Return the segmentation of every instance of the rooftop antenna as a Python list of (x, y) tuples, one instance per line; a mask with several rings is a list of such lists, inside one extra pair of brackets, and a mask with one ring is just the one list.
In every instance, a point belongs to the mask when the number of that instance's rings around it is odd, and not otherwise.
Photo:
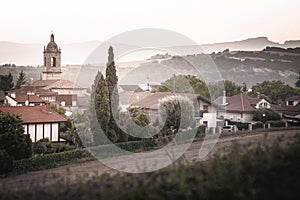
[(147, 76), (147, 90), (150, 91), (149, 77), (148, 73)]

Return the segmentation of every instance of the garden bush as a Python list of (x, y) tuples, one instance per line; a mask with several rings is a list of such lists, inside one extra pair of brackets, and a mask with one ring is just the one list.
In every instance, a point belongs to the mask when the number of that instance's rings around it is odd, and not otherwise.
[(89, 152), (85, 149), (81, 149), (81, 150), (68, 151), (59, 153), (48, 154), (41, 156), (31, 157), (31, 158), (13, 161), (13, 172), (16, 173), (21, 173), (30, 171), (34, 171), (47, 169), (55, 167), (59, 165), (66, 164), (81, 158), (90, 156)]
[(1, 150), (0, 148), (0, 174), (6, 174), (12, 170), (12, 160), (10, 156), (9, 158), (9, 156), (5, 150)]

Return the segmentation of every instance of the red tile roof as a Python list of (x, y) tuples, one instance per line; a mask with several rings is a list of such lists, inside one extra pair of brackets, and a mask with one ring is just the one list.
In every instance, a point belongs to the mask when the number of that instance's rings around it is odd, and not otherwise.
[(135, 103), (151, 95), (151, 93), (147, 91), (145, 92), (140, 92), (126, 91), (122, 91), (124, 92), (120, 92), (119, 96), (120, 102), (122, 105), (131, 104)]
[(57, 82), (58, 81), (60, 80), (58, 79), (54, 79), (56, 80), (38, 80), (30, 84), (32, 86), (41, 87), (45, 87), (52, 84), (53, 83)]
[(21, 94), (33, 93), (37, 95), (56, 95), (57, 93), (58, 92), (47, 91), (49, 90), (44, 90), (43, 88), (36, 86), (27, 85), (25, 86), (21, 86), (21, 88), (19, 89), (11, 90), (6, 93), (12, 94), (10, 93)]
[[(249, 112), (247, 111), (252, 111), (256, 110), (255, 105), (262, 99), (251, 97), (245, 94), (237, 94), (239, 95), (229, 96), (231, 97), (226, 97), (226, 103), (228, 103), (226, 106), (226, 110), (231, 111), (244, 111)], [(222, 95), (215, 100), (215, 104), (216, 103), (220, 105), (222, 104)]]
[(289, 115), (293, 116), (298, 115), (300, 114), (300, 103), (299, 103), (295, 106), (290, 105), (286, 105), (284, 101), (282, 104), (278, 105), (271, 105), (271, 108), (285, 115)]
[(207, 102), (211, 104), (211, 102), (207, 99), (197, 94), (192, 94), (184, 93), (176, 94), (169, 92), (156, 92), (147, 97), (144, 98), (137, 102), (133, 103), (132, 102), (132, 106), (136, 106), (144, 108), (158, 109), (158, 107), (159, 101), (166, 97), (170, 96), (179, 95), (185, 96), (189, 98), (189, 99), (193, 101), (197, 99), (200, 99)]
[(56, 81), (45, 87), (44, 88), (45, 90), (58, 89), (84, 89), (82, 88), (75, 83), (71, 81), (67, 80), (65, 80), (61, 79), (61, 80)]
[(300, 101), (300, 95), (298, 96), (293, 96), (286, 99), (286, 101)]
[(21, 103), (25, 103), (23, 102), (28, 101), (30, 103), (42, 103), (45, 101), (43, 100), (39, 97), (37, 95), (25, 94), (16, 94), (16, 97), (14, 98), (11, 96), (9, 97), (13, 98), (16, 102)]
[(20, 116), (24, 123), (39, 123), (58, 122), (62, 122), (67, 121), (66, 119), (57, 113), (52, 111), (46, 111), (49, 109), (48, 105), (44, 105), (46, 106), (1, 106), (0, 108), (0, 112), (14, 114)]

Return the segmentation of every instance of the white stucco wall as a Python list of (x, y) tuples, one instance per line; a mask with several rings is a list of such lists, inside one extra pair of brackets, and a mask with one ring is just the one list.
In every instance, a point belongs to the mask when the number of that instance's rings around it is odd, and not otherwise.
[(202, 119), (200, 119), (200, 125), (203, 125), (205, 121), (206, 123), (207, 121), (207, 127), (210, 128), (215, 128), (217, 125), (217, 114), (215, 113), (204, 113)]
[(33, 143), (34, 141), (35, 143), (35, 124), (29, 124), (28, 131), (29, 135), (30, 133), (30, 137)]
[(45, 124), (44, 127), (45, 131), (44, 129), (44, 138), (48, 138), (50, 141), (50, 124)]
[(248, 123), (252, 122), (253, 116), (253, 114), (249, 113), (239, 113), (227, 112), (229, 111), (225, 112), (227, 113), (221, 112), (218, 113), (218, 117), (219, 117), (223, 116), (224, 118), (225, 119), (238, 122)]
[(43, 125), (41, 124), (37, 124), (37, 136), (36, 141), (37, 141), (41, 139), (43, 139)]
[(10, 106), (17, 106), (17, 102), (10, 97), (8, 96), (5, 97), (7, 102)]
[(52, 141), (58, 141), (58, 134), (59, 130), (58, 127), (59, 129), (58, 123), (54, 123), (53, 125), (52, 123)]
[[(51, 131), (51, 127), (50, 123), (46, 123), (45, 125), (44, 123), (44, 138), (43, 135), (43, 124), (28, 124), (30, 125), (25, 124), (23, 125), (25, 132), (23, 133), (28, 134), (26, 133), (30, 134), (30, 137), (33, 143), (41, 139), (46, 138), (47, 138), (53, 142), (57, 142), (59, 138), (59, 127), (58, 123), (52, 123), (52, 140), (50, 136), (51, 136), (50, 131)], [(27, 128), (28, 126), (28, 130)], [(36, 132), (36, 136), (35, 134)]]

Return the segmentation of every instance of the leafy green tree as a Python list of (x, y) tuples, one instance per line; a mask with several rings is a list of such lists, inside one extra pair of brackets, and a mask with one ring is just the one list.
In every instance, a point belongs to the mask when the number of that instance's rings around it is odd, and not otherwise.
[(131, 136), (129, 137), (127, 136), (129, 140), (139, 140), (139, 138), (145, 138), (150, 137), (156, 134), (156, 129), (151, 125), (150, 124), (150, 119), (147, 113), (146, 113), (138, 107), (134, 106), (132, 106), (128, 108), (129, 114), (130, 112), (130, 117), (126, 120), (125, 125), (125, 127), (126, 133), (130, 133)]
[(166, 81), (162, 83), (162, 86), (157, 90), (160, 92), (172, 92), (170, 91), (177, 93), (188, 93), (199, 94), (205, 97), (209, 98), (209, 93), (208, 88), (205, 82), (192, 75), (179, 75), (177, 76), (175, 75)]
[(24, 72), (23, 73), (23, 69), (19, 74), (15, 87), (17, 89), (18, 89), (22, 86), (20, 85), (24, 85), (26, 82), (26, 76)]
[(60, 115), (64, 117), (66, 117), (65, 112), (66, 114), (66, 109), (56, 104), (51, 103), (50, 106), (51, 110), (53, 110)]
[(242, 89), (241, 89), (243, 93), (247, 93), (247, 85), (244, 81), (243, 84)]
[(61, 132), (61, 137), (66, 140), (66, 142), (70, 145), (72, 145), (76, 147), (76, 148), (79, 147), (83, 147), (83, 144), (80, 137), (79, 136), (78, 132), (77, 131), (77, 127), (75, 125), (73, 120), (69, 119), (68, 120), (70, 123), (70, 127), (62, 133)]
[(297, 89), (290, 86), (281, 81), (265, 81), (261, 83), (259, 83), (257, 84), (252, 87), (252, 90), (250, 94), (252, 96), (257, 96), (258, 94), (267, 96), (270, 99), (271, 103), (277, 104), (282, 102), (283, 101), (287, 98), (291, 96), (300, 94), (300, 93)]
[(0, 75), (0, 90), (2, 90), (6, 91), (10, 90), (14, 87), (13, 78), (12, 74), (10, 72), (9, 75)]
[(32, 142), (29, 136), (30, 135), (24, 134), (24, 129), (22, 124), (22, 120), (17, 116), (11, 114), (5, 113), (0, 113), (0, 149), (4, 150), (9, 156), (12, 160), (17, 160), (31, 157), (32, 153)]
[(296, 87), (300, 87), (300, 69), (299, 71), (299, 75), (297, 79), (298, 79), (296, 83), (295, 84)]
[(279, 113), (272, 109), (268, 108), (260, 108), (256, 110), (255, 111), (253, 116), (253, 120), (258, 121), (265, 123), (267, 121), (272, 121), (281, 120), (281, 117)]
[(90, 146), (93, 142), (93, 135), (91, 131), (90, 126), (89, 115), (90, 115), (88, 110), (87, 110), (83, 112), (77, 112), (73, 113), (72, 118), (72, 120), (76, 129), (77, 134), (79, 137), (81, 141), (82, 145)]
[(141, 126), (145, 126), (149, 125), (150, 121), (149, 116), (140, 109), (139, 107), (132, 106), (128, 108), (128, 110), (132, 119), (137, 125)]
[(218, 98), (218, 97), (223, 95), (223, 91), (225, 90), (226, 92), (226, 96), (233, 96), (241, 93), (242, 88), (243, 87), (229, 80), (223, 80), (214, 83), (210, 83), (208, 87), (210, 88), (210, 92), (211, 92), (212, 99), (214, 99)]
[(162, 118), (162, 121), (165, 122), (165, 128), (168, 129), (172, 127), (177, 130), (180, 128), (187, 128), (193, 124), (194, 120), (194, 109), (193, 104), (189, 98), (181, 96), (170, 96), (161, 100), (160, 104), (159, 105), (160, 114)]

